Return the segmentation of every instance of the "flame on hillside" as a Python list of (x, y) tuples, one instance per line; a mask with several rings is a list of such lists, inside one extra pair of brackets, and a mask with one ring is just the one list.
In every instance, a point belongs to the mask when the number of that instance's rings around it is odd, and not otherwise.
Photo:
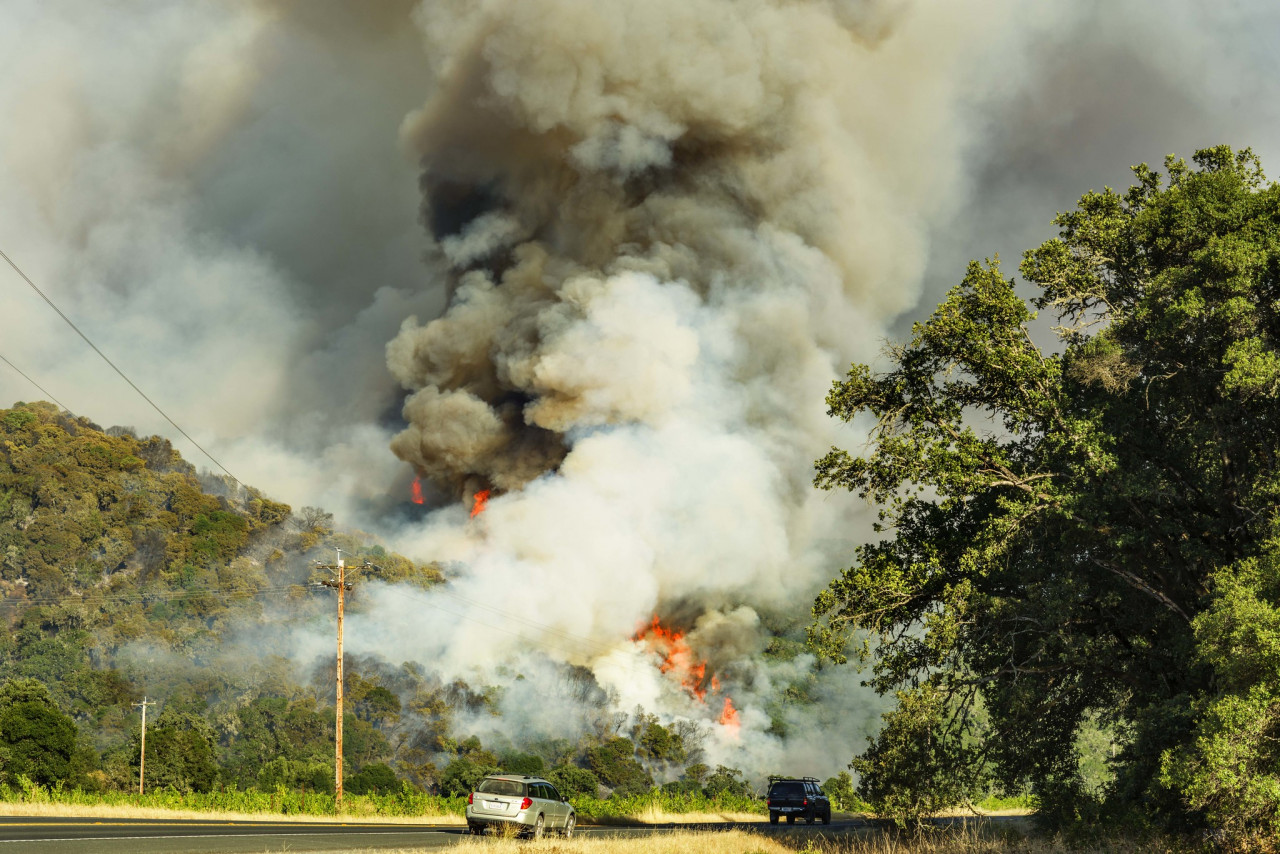
[(727, 728), (731, 734), (737, 735), (741, 727), (741, 723), (739, 714), (733, 703), (731, 698), (726, 696), (724, 702), (722, 713), (718, 719), (718, 723)]
[(473, 504), (470, 514), (473, 519), (485, 510), (490, 494), (489, 488), (476, 492), (473, 498)]
[(411, 490), (411, 498), (414, 503), (420, 505), (424, 503), (424, 498), (421, 481), (419, 478), (415, 477), (412, 483)]
[[(662, 625), (659, 617), (655, 615), (650, 623), (639, 630), (632, 639), (638, 642), (642, 642), (662, 657), (658, 666), (660, 671), (676, 681), (693, 699), (705, 704), (708, 693), (719, 694), (722, 685), (715, 675), (708, 675), (706, 660), (698, 658), (685, 637), (685, 633)], [(739, 714), (730, 697), (726, 696), (718, 722), (736, 734), (741, 726)]]

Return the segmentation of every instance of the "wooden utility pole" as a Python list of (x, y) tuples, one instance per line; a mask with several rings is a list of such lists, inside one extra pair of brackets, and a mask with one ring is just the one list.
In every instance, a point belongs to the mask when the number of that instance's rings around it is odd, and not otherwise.
[(141, 796), (144, 792), (145, 764), (145, 738), (147, 706), (156, 704), (155, 701), (147, 701), (145, 694), (144, 699), (141, 703), (133, 703), (132, 706), (141, 708), (141, 733), (139, 787), (139, 795)]
[[(337, 808), (341, 809), (343, 797), (343, 656), (343, 636), (345, 592), (352, 589), (352, 583), (347, 581), (345, 562), (340, 556), (342, 550), (336, 550), (339, 557), (335, 565), (317, 564), (317, 568), (326, 569), (337, 573), (335, 578), (319, 582), (324, 586), (337, 590), (337, 645), (336, 668), (336, 710), (335, 733), (335, 803)], [(365, 561), (360, 568), (378, 569), (379, 568)]]

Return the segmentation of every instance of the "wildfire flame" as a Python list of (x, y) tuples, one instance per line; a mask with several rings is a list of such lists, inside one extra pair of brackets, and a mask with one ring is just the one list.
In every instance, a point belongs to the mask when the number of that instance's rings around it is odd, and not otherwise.
[(415, 478), (412, 484), (411, 491), (411, 497), (413, 502), (420, 505), (424, 503), (424, 498), (420, 479)]
[(485, 510), (487, 502), (490, 496), (490, 489), (485, 489), (475, 493), (473, 500), (473, 506), (470, 513), (470, 517), (474, 518)]
[(741, 723), (738, 711), (734, 706), (731, 698), (726, 696), (722, 712), (718, 719), (718, 723), (726, 727), (731, 733), (736, 734), (740, 731)]
[[(720, 681), (713, 675), (708, 678), (706, 661), (697, 658), (682, 632), (662, 626), (659, 617), (655, 615), (650, 623), (639, 630), (632, 640), (642, 641), (663, 656), (659, 666), (660, 672), (671, 675), (692, 698), (704, 703), (709, 692), (720, 693)], [(726, 696), (726, 705), (719, 721), (735, 730), (739, 727), (738, 714), (730, 699)]]

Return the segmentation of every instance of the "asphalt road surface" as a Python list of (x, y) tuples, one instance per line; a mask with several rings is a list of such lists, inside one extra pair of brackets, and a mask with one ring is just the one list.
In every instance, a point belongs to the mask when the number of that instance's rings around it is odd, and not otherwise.
[[(468, 835), (464, 825), (386, 824), (250, 821), (174, 820), (0, 816), (0, 854), (179, 854), (260, 854), (264, 852), (374, 852), (408, 848), (431, 849), (451, 847)], [(763, 834), (792, 837), (834, 837), (875, 831), (865, 821), (835, 821), (830, 825), (771, 825), (766, 821), (738, 824), (640, 826), (636, 827), (578, 827), (578, 833), (588, 838), (657, 835), (683, 829), (722, 830), (737, 828), (750, 829)], [(982, 819), (1004, 823), (1012, 819)]]

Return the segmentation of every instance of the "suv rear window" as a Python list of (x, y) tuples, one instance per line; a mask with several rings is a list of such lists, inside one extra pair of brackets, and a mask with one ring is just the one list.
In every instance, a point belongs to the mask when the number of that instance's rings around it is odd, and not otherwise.
[(799, 782), (782, 782), (774, 784), (769, 793), (771, 797), (785, 797), (802, 796), (805, 795), (804, 784)]
[(497, 779), (484, 779), (475, 790), (480, 793), (510, 796), (525, 796), (524, 784), (516, 781)]

